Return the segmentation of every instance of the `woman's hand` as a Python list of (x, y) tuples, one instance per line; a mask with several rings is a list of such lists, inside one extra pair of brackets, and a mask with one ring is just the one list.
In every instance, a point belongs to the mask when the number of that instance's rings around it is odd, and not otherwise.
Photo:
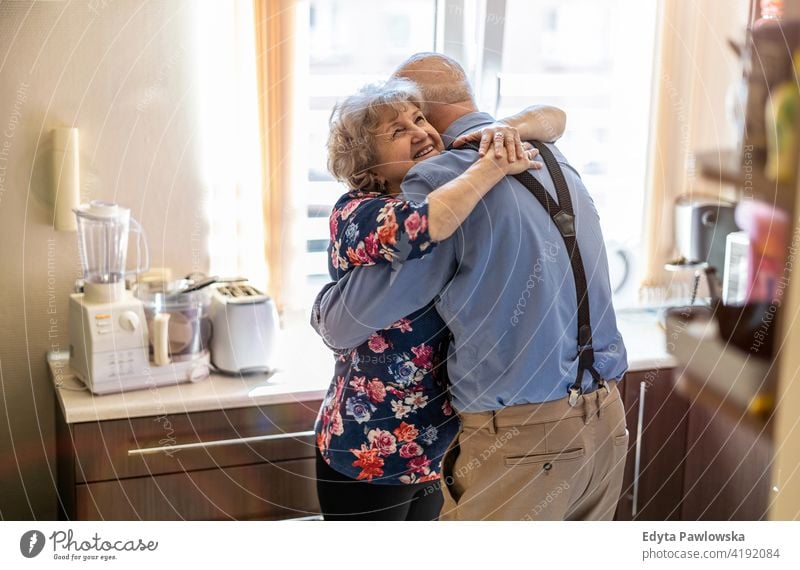
[(534, 160), (538, 153), (538, 149), (524, 149), (522, 158), (516, 159), (516, 153), (512, 156), (508, 154), (507, 146), (502, 146), (499, 158), (495, 151), (484, 155), (478, 160), (491, 163), (505, 175), (516, 175), (530, 169), (537, 169), (543, 166)]
[[(495, 158), (502, 158), (508, 156), (512, 162), (518, 160), (523, 160), (527, 158), (526, 151), (533, 151), (533, 158), (540, 152), (528, 143), (520, 141), (519, 130), (502, 122), (497, 122), (489, 126), (457, 138), (453, 144), (453, 148), (459, 148), (470, 142), (480, 141), (479, 146), (479, 157), (485, 156), (490, 146), (493, 146)], [(543, 167), (540, 162), (528, 168), (538, 169)]]
[(516, 128), (499, 121), (489, 126), (457, 138), (452, 145), (454, 148), (458, 148), (470, 142), (479, 142), (479, 156), (484, 156), (492, 144), (496, 158), (501, 158), (504, 147), (508, 155), (517, 158), (522, 158), (523, 149), (521, 143), (518, 130)]

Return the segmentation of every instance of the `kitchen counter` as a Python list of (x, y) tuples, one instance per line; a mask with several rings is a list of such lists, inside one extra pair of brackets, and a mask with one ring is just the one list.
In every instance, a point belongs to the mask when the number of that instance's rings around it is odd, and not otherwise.
[(206, 379), (199, 382), (157, 387), (99, 396), (91, 394), (69, 369), (69, 362), (60, 353), (48, 355), (48, 362), (61, 410), (67, 423), (74, 423), (202, 411), (320, 400), (325, 396), (330, 379), (320, 375), (292, 374), (288, 371), (279, 371), (270, 375), (229, 376), (213, 373)]
[(665, 326), (663, 316), (660, 311), (633, 309), (631, 310), (617, 310), (617, 324), (626, 346), (628, 356), (629, 372), (637, 372), (647, 370), (673, 368), (677, 366), (677, 359), (667, 351)]
[[(279, 371), (271, 375), (229, 376), (212, 373), (208, 379), (195, 383), (187, 383), (99, 396), (91, 394), (73, 374), (64, 353), (48, 353), (48, 363), (56, 390), (59, 405), (68, 424), (76, 423), (225, 409), (322, 400), (329, 385), (333, 361), (327, 349), (319, 342), (310, 342), (310, 335), (301, 339), (287, 334), (284, 346), (303, 347), (302, 353), (283, 351), (284, 362)], [(666, 350), (665, 333), (656, 313), (643, 311), (619, 311), (618, 325), (625, 341), (628, 354), (630, 372), (676, 367), (676, 361)]]

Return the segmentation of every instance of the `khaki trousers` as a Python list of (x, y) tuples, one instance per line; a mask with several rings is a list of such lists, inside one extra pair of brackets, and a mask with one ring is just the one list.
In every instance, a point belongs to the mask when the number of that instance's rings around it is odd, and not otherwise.
[(607, 386), (579, 397), (577, 405), (571, 408), (567, 398), (546, 403), (511, 406), (498, 411), (461, 414), (462, 429), (445, 454), (442, 463), (442, 491), (445, 499), (439, 520), (612, 520), (621, 490), (628, 440), (623, 406), (616, 382), (610, 381)]

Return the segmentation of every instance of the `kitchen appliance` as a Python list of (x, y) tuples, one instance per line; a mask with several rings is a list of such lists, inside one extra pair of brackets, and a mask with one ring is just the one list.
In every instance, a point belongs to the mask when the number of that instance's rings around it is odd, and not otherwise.
[[(208, 354), (190, 360), (162, 365), (151, 365), (149, 357), (149, 336), (143, 302), (125, 288), (125, 276), (146, 271), (150, 261), (143, 229), (130, 215), (130, 210), (113, 203), (95, 201), (75, 208), (80, 257), (83, 274), (83, 292), (71, 294), (69, 311), (70, 367), (93, 393), (102, 394), (202, 379), (208, 376)], [(126, 270), (128, 235), (131, 228), (137, 235), (137, 252), (144, 252), (137, 261), (141, 264), (132, 271)], [(160, 317), (161, 324), (156, 335), (160, 355), (166, 352), (165, 317)]]
[(212, 364), (219, 370), (227, 373), (238, 374), (257, 372), (269, 372), (275, 369), (275, 348), (278, 337), (279, 324), (276, 308), (271, 298), (257, 290), (244, 280), (217, 283), (211, 286), (211, 303), (210, 314), (213, 331), (211, 342), (211, 354)]
[(742, 305), (746, 303), (747, 297), (748, 258), (750, 247), (750, 241), (746, 231), (731, 232), (727, 237), (726, 252), (724, 266), (724, 276), (721, 302), (726, 305)]
[(211, 299), (208, 290), (201, 288), (202, 284), (192, 282), (185, 279), (172, 282), (153, 282), (138, 284), (135, 289), (135, 296), (142, 301), (150, 337), (150, 354), (156, 364), (166, 364), (170, 362), (182, 362), (201, 358), (208, 353), (211, 330), (209, 311)]
[(709, 196), (687, 196), (677, 198), (675, 209), (675, 240), (680, 255), (687, 264), (704, 263), (716, 270), (724, 281), (724, 265), (727, 234), (738, 230), (734, 217), (735, 204)]

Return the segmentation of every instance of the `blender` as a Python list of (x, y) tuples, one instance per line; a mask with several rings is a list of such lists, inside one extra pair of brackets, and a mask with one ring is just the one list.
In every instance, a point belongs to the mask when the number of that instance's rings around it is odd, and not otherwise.
[[(168, 358), (160, 358), (155, 365), (150, 362), (150, 346), (147, 322), (142, 301), (125, 288), (125, 277), (146, 271), (150, 262), (145, 236), (140, 224), (131, 218), (129, 209), (113, 203), (93, 201), (75, 208), (80, 256), (84, 283), (83, 292), (71, 294), (69, 311), (70, 365), (73, 371), (94, 394), (102, 394), (202, 379), (209, 375), (208, 356), (202, 354), (191, 360), (175, 362)], [(131, 228), (137, 235), (137, 251), (143, 251), (136, 269), (126, 270), (128, 235)], [(167, 323), (164, 317), (154, 335), (159, 355), (168, 354), (167, 335), (163, 334)]]

